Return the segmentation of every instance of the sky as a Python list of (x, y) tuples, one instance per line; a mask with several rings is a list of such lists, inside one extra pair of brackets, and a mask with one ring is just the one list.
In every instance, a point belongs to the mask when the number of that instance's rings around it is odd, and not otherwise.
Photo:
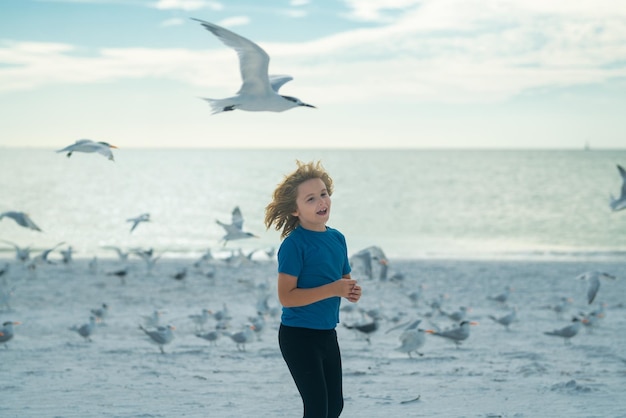
[[(0, 0), (0, 147), (61, 148), (82, 138), (109, 142), (121, 148), (461, 148), (618, 149), (626, 148), (626, 2), (613, 0), (271, 0)], [(294, 78), (279, 91), (314, 105), (316, 109), (301, 107), (278, 113), (234, 111), (213, 115), (204, 97), (223, 98), (236, 94), (241, 84), (236, 53), (191, 18), (205, 20), (225, 27), (259, 44), (270, 56), (270, 74), (288, 74)]]

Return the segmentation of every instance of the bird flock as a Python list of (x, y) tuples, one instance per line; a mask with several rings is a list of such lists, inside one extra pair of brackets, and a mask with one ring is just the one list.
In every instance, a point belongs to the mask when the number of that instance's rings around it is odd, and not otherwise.
[[(257, 44), (218, 25), (198, 19), (192, 19), (237, 53), (242, 84), (236, 95), (222, 99), (206, 99), (214, 114), (236, 110), (281, 112), (298, 107), (316, 108), (296, 98), (279, 94), (279, 89), (293, 78), (289, 75), (269, 75), (269, 55)], [(444, 312), (442, 305), (445, 297), (441, 295), (430, 302), (430, 310), (423, 318), (413, 319), (404, 324), (393, 326), (390, 331), (401, 330), (398, 350), (411, 356), (413, 352), (420, 355), (428, 334), (451, 341), (458, 347), (470, 337), (470, 328), (478, 323), (468, 319), (470, 308), (462, 306), (455, 312)], [(351, 260), (367, 279), (395, 283), (403, 281), (402, 274), (388, 276), (389, 262), (380, 248), (373, 246), (355, 253)], [(150, 249), (107, 247), (117, 252), (121, 265), (119, 269), (106, 272), (107, 276), (119, 277), (121, 286), (125, 284), (132, 270), (127, 263), (130, 254), (144, 260), (146, 268), (145, 273), (149, 275), (162, 255)], [(210, 310), (204, 308), (198, 313), (186, 318), (195, 324), (198, 337), (214, 343), (225, 331), (228, 316), (223, 313), (219, 320)], [(11, 241), (1, 240), (1, 242), (14, 248), (16, 261), (34, 272), (40, 266), (56, 264), (49, 256), (66, 243), (61, 242), (31, 258), (31, 247), (23, 247)], [(170, 324), (162, 325), (158, 323), (159, 311), (155, 310), (146, 322), (138, 327), (164, 353), (164, 347), (174, 339), (176, 327)], [(55, 151), (71, 157), (76, 153), (98, 153), (114, 163), (113, 149), (119, 148), (107, 142), (80, 138), (75, 143)], [(363, 335), (370, 344), (370, 336), (378, 331), (384, 318), (371, 310), (360, 310), (361, 318), (351, 322), (346, 320), (345, 327)], [(244, 218), (239, 207), (234, 207), (230, 223), (215, 220), (224, 229), (223, 246), (232, 241), (257, 237), (243, 229)], [(92, 310), (87, 322), (69, 328), (87, 341), (92, 341), (92, 335), (107, 315), (108, 305), (104, 304), (100, 308)], [(201, 269), (204, 276), (213, 277), (217, 271), (210, 250), (191, 265), (171, 273), (170, 277), (177, 281), (185, 281), (190, 269)], [(601, 312), (594, 314), (593, 318), (576, 316), (567, 327), (544, 332), (548, 336), (558, 336), (569, 342), (584, 324), (589, 324), (601, 317)], [(244, 325), (242, 330), (228, 334), (235, 342), (239, 350), (244, 350), (254, 334), (264, 327), (258, 318), (251, 318), (257, 323)], [(590, 306), (594, 301), (602, 279), (616, 279), (613, 274), (594, 271), (581, 274), (579, 278), (589, 283), (587, 298)], [(21, 227), (42, 233), (42, 228), (26, 213), (16, 209), (0, 213), (0, 221), (8, 218)], [(623, 183), (618, 197), (610, 196), (609, 206), (612, 211), (626, 210), (626, 171), (622, 166), (616, 165)], [(0, 273), (4, 277), (0, 293), (0, 301), (7, 307), (14, 290), (5, 278), (10, 268), (8, 263)], [(490, 315), (491, 320), (510, 330), (517, 318), (517, 309), (513, 308), (502, 316)], [(453, 321), (456, 325), (448, 330), (436, 327), (420, 328), (426, 318), (431, 321), (438, 315)], [(136, 233), (140, 225), (154, 222), (149, 212), (125, 219), (130, 225), (129, 233)], [(246, 255), (239, 249), (223, 261), (232, 267), (250, 262), (253, 252)], [(20, 325), (19, 321), (6, 321), (0, 331), (0, 342), (5, 344), (14, 337), (14, 326)], [(493, 303), (505, 306), (513, 289), (505, 288), (504, 293), (487, 298)], [(72, 264), (72, 245), (60, 250), (63, 265)], [(206, 332), (203, 327), (213, 315), (223, 330)], [(420, 289), (407, 294), (416, 306), (420, 300)], [(90, 261), (90, 269), (97, 271), (97, 258)], [(2, 221), (0, 227), (7, 228)], [(557, 309), (566, 310), (564, 305)], [(271, 250), (266, 253), (271, 257)]]

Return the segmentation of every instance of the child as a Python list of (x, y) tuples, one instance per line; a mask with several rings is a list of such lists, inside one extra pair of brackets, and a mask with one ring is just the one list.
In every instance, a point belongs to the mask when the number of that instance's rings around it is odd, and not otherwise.
[(341, 359), (335, 328), (339, 320), (340, 298), (345, 297), (351, 302), (357, 302), (361, 295), (361, 287), (351, 278), (345, 238), (339, 231), (326, 226), (330, 213), (333, 182), (319, 162), (304, 163), (297, 161), (297, 170), (285, 177), (274, 192), (272, 202), (266, 206), (265, 224), (268, 229), (274, 225), (284, 239), (278, 251), (278, 296), (283, 308), (278, 338), (281, 352), (302, 398), (304, 406), (304, 417), (339, 417), (343, 408), (342, 376)]

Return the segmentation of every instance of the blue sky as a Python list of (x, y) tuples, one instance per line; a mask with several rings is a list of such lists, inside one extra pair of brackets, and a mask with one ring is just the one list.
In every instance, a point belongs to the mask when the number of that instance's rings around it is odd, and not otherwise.
[[(387, 147), (433, 148), (581, 148), (587, 143), (593, 148), (626, 148), (626, 3), (613, 0), (370, 0), (213, 1), (191, 0), (1, 0), (0, 5), (0, 146), (25, 146), (57, 149), (84, 137), (109, 142), (123, 148), (148, 147), (358, 148)], [(240, 85), (236, 54), (190, 18), (203, 19), (226, 27), (258, 43), (271, 55), (270, 74), (291, 74), (295, 79), (282, 87), (280, 93), (295, 96), (319, 109), (299, 108), (280, 113), (237, 111), (214, 115), (202, 97), (221, 98), (235, 94)]]

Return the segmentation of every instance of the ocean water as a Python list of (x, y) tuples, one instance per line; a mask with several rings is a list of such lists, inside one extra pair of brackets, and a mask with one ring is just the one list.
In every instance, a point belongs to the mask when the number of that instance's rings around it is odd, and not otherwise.
[[(330, 225), (345, 233), (350, 254), (371, 245), (379, 245), (390, 258), (594, 259), (626, 260), (626, 212), (612, 212), (608, 206), (610, 194), (618, 195), (622, 183), (615, 164), (626, 164), (626, 151), (490, 150), (291, 150), (115, 149), (115, 163), (99, 155), (75, 154), (69, 159), (51, 149), (1, 148), (0, 153), (0, 212), (11, 210), (26, 211), (44, 232), (25, 230), (9, 219), (0, 221), (0, 239), (41, 250), (62, 242), (76, 250), (74, 258), (117, 257), (114, 252), (102, 247), (151, 248), (165, 256), (194, 257), (206, 251), (266, 249), (280, 245), (279, 233), (263, 226), (264, 210), (277, 183), (295, 168), (295, 160), (321, 160), (335, 181)], [(221, 243), (224, 232), (215, 220), (230, 222), (231, 210), (239, 205), (245, 219), (244, 228), (260, 238)], [(145, 212), (151, 213), (152, 222), (140, 224), (132, 234), (127, 219)], [(13, 247), (0, 242), (0, 257), (12, 257)]]

